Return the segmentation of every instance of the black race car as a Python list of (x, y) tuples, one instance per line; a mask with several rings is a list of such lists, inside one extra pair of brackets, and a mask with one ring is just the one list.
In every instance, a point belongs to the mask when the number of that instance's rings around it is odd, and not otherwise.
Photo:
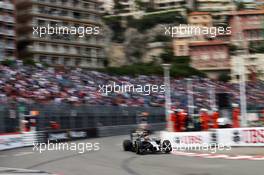
[(159, 152), (164, 153), (169, 153), (172, 151), (172, 147), (170, 141), (168, 140), (161, 141), (161, 139), (154, 138), (150, 138), (149, 135), (149, 131), (143, 130), (134, 130), (136, 131), (132, 131), (130, 135), (130, 140), (124, 140), (123, 143), (123, 147), (124, 151), (130, 151), (135, 152), (138, 154), (151, 153), (155, 153)]

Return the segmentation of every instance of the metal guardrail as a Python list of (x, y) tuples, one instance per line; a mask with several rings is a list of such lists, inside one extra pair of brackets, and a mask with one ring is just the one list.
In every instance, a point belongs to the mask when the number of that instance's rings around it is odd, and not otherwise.
[[(164, 108), (152, 107), (131, 107), (109, 106), (90, 106), (84, 105), (80, 106), (66, 105), (40, 105), (10, 104), (8, 105), (0, 105), (0, 133), (18, 132), (22, 130), (20, 130), (21, 121), (24, 117), (29, 115), (29, 111), (39, 111), (39, 114), (36, 118), (36, 131), (44, 131), (51, 130), (50, 122), (54, 121), (59, 124), (61, 130), (73, 130), (94, 128), (98, 128), (99, 134), (104, 132), (107, 128), (114, 133), (120, 131), (120, 133), (126, 133), (127, 131), (125, 129), (121, 132), (122, 128), (128, 126), (135, 126), (139, 121), (139, 115), (143, 112), (149, 112), (148, 123), (153, 124), (161, 124), (166, 122)], [(264, 110), (248, 110), (249, 114), (255, 113), (260, 119), (264, 121)], [(229, 111), (227, 115), (225, 112), (225, 117), (229, 116), (231, 119), (231, 111)], [(258, 126), (261, 124), (254, 122), (252, 126)]]
[(35, 117), (36, 121), (36, 127), (37, 131), (42, 131), (51, 130), (50, 123), (52, 121), (54, 121), (60, 125), (60, 130), (65, 130), (84, 129), (91, 128), (117, 126), (136, 125), (139, 121), (139, 115), (143, 112), (149, 112), (148, 121), (150, 123), (165, 123), (164, 108), (146, 107), (126, 107), (104, 106), (86, 106), (58, 105), (30, 105), (26, 106), (12, 105), (10, 106), (0, 106), (0, 133), (15, 132), (19, 131), (20, 125), (21, 120), (29, 116), (29, 111), (39, 111), (39, 115)]

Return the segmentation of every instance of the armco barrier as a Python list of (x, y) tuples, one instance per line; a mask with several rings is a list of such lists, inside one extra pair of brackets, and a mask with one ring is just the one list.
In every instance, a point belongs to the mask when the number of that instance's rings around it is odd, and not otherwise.
[(44, 133), (44, 137), (41, 142), (48, 142), (46, 141), (55, 142), (66, 141), (82, 139), (93, 138), (97, 137), (97, 129), (95, 128), (90, 128), (86, 129), (70, 130), (64, 130), (52, 131), (54, 130), (46, 131)]
[(35, 141), (37, 141), (36, 132), (29, 132), (27, 133), (22, 133), (12, 134), (4, 135), (0, 135), (0, 150), (3, 150), (15, 148), (28, 146), (32, 146)]
[(172, 146), (176, 148), (176, 147), (183, 146), (181, 147), (190, 146), (200, 146), (206, 144), (212, 144), (212, 143), (235, 147), (236, 146), (240, 146), (238, 147), (245, 146), (264, 146), (264, 127), (259, 127), (257, 128), (238, 128), (220, 129), (212, 130), (205, 132), (167, 132), (165, 131), (161, 132), (161, 136), (163, 140), (170, 140), (172, 144)]

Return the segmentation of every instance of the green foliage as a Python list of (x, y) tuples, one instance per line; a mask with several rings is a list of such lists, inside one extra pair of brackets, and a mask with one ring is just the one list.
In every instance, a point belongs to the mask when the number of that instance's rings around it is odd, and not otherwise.
[(119, 12), (123, 10), (124, 8), (124, 6), (118, 1), (120, 0), (114, 0), (114, 10), (117, 12)]
[(223, 73), (219, 76), (218, 80), (219, 78), (219, 81), (226, 82), (230, 81), (231, 79), (231, 78), (227, 73)]
[(174, 57), (174, 55), (171, 49), (167, 48), (166, 48), (164, 52), (160, 55), (160, 57), (164, 63), (171, 63), (173, 61)]
[(163, 71), (161, 66), (150, 64), (136, 64), (127, 66), (119, 67), (109, 67), (102, 70), (104, 72), (106, 72), (110, 74), (119, 75), (130, 75), (134, 76), (139, 75), (161, 75)]
[[(161, 65), (157, 65), (152, 63), (143, 63), (139, 64), (135, 64), (127, 66), (119, 67), (109, 67), (104, 69), (98, 70), (100, 71), (115, 75), (129, 75), (133, 76), (142, 75), (158, 75), (163, 76), (163, 69)], [(193, 76), (194, 75), (198, 76), (205, 77), (205, 74), (187, 65), (182, 65), (174, 63), (173, 63), (171, 67), (170, 72), (172, 77), (177, 77), (177, 78)]]
[(237, 10), (244, 10), (245, 8), (245, 3), (241, 1), (236, 1)]
[(1, 64), (5, 66), (8, 66), (9, 67), (14, 65), (16, 63), (14, 62), (16, 61), (7, 59), (2, 61), (1, 60)]
[(170, 48), (166, 48), (165, 50), (160, 56), (164, 63), (170, 63), (171, 65), (171, 75), (175, 77), (187, 77), (191, 76), (196, 75), (203, 77), (205, 77), (205, 74), (198, 70), (190, 66), (191, 60), (189, 56), (174, 56), (173, 52)]
[[(171, 49), (167, 48), (164, 53), (161, 54), (161, 58), (163, 59), (164, 63), (169, 63), (171, 64), (171, 68), (170, 70), (171, 76), (179, 78), (182, 77), (187, 77), (196, 75), (197, 76), (205, 77), (205, 74), (195, 69), (190, 66), (190, 57), (187, 56), (175, 57), (172, 52)], [(153, 62), (151, 63), (146, 63), (136, 64), (120, 67), (109, 67), (102, 70), (100, 70), (110, 74), (123, 75), (130, 75), (134, 76), (139, 75), (158, 75), (163, 76), (163, 70), (162, 65), (158, 65)]]
[(135, 0), (135, 2), (137, 6), (138, 9), (140, 10), (144, 10), (148, 7), (148, 3), (146, 2), (141, 1), (143, 0)]
[(229, 44), (229, 52), (231, 55), (235, 55), (237, 50), (238, 50), (238, 47), (235, 45), (231, 44), (230, 46)]
[(261, 42), (250, 42), (249, 47), (250, 54), (251, 53), (264, 53), (264, 41), (259, 41)]
[(23, 59), (23, 63), (24, 65), (35, 66), (36, 64), (34, 60), (29, 58), (25, 58), (27, 59)]
[(163, 35), (156, 35), (152, 42), (169, 42), (173, 39), (169, 36)]

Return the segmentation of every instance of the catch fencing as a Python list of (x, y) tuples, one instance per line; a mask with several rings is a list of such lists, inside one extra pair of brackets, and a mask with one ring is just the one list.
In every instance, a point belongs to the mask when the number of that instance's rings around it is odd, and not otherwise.
[[(121, 126), (135, 126), (139, 121), (139, 116), (142, 112), (146, 112), (149, 114), (148, 119), (148, 123), (152, 124), (160, 128), (160, 124), (165, 127), (165, 115), (164, 108), (150, 107), (130, 107), (108, 106), (88, 106), (84, 105), (80, 106), (64, 105), (23, 105), (4, 106), (2, 105), (0, 109), (0, 133), (19, 132), (21, 128), (21, 120), (26, 120), (30, 121), (33, 118), (36, 122), (36, 131), (48, 131), (52, 130), (51, 123), (52, 122), (59, 124), (59, 130), (78, 130), (85, 129), (98, 128), (102, 131), (104, 131), (108, 128), (112, 128), (112, 130), (109, 130), (114, 132), (113, 128), (117, 127), (121, 128)], [(37, 116), (32, 117), (30, 111), (38, 111)], [(122, 131), (120, 128), (120, 132)], [(116, 130), (116, 134), (118, 134)]]

